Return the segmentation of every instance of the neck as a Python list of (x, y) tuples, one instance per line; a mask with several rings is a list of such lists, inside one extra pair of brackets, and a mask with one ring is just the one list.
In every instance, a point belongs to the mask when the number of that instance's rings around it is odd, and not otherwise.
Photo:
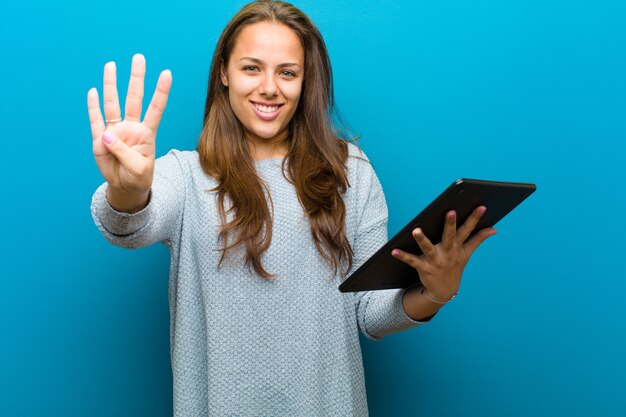
[(264, 139), (247, 135), (246, 137), (250, 154), (254, 160), (261, 160), (278, 158), (282, 158), (286, 156), (288, 152), (287, 133), (286, 131), (274, 138), (268, 139)]

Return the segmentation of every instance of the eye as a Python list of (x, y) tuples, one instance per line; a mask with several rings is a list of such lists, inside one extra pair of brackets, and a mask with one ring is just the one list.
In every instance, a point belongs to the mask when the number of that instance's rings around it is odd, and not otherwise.
[(260, 70), (258, 66), (248, 65), (243, 67), (243, 70), (247, 72), (259, 72)]
[(288, 70), (284, 70), (280, 72), (280, 75), (286, 78), (294, 78), (296, 77), (296, 73), (293, 71)]

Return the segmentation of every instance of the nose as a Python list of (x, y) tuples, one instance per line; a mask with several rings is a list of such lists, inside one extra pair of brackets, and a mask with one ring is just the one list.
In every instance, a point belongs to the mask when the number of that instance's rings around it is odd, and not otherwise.
[(261, 82), (259, 90), (260, 90), (260, 94), (269, 97), (275, 97), (278, 93), (278, 87), (274, 78), (273, 74), (266, 72), (263, 76)]

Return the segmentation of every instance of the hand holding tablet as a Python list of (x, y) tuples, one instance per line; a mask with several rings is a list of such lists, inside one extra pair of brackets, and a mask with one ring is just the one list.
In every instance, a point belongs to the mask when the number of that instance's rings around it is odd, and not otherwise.
[(392, 255), (415, 269), (418, 273), (421, 283), (424, 288), (422, 292), (428, 299), (438, 304), (445, 304), (457, 295), (462, 275), (466, 265), (475, 249), (490, 236), (496, 234), (496, 230), (492, 228), (484, 228), (476, 232), (472, 238), (468, 239), (469, 235), (473, 233), (478, 222), (486, 211), (486, 206), (479, 206), (472, 213), (466, 221), (457, 230), (456, 217), (456, 211), (451, 211), (446, 214), (444, 228), (440, 244), (434, 245), (419, 228), (414, 229), (412, 233), (414, 238), (422, 252), (421, 256), (397, 249), (392, 249)]
[(434, 300), (447, 301), (453, 296), (460, 280), (460, 276), (472, 252), (487, 238), (496, 232), (490, 228), (506, 215), (537, 189), (534, 184), (461, 179), (456, 181), (414, 219), (409, 223), (339, 286), (340, 291), (344, 292), (400, 288), (405, 288), (421, 282), (427, 288), (437, 289), (436, 294), (429, 294)]

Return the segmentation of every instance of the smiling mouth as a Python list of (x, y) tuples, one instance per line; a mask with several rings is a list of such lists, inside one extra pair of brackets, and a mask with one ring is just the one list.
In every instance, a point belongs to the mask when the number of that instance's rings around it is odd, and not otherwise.
[(254, 102), (251, 102), (254, 108), (260, 112), (268, 114), (268, 115), (276, 112), (282, 105), (283, 104), (277, 105), (266, 105)]

